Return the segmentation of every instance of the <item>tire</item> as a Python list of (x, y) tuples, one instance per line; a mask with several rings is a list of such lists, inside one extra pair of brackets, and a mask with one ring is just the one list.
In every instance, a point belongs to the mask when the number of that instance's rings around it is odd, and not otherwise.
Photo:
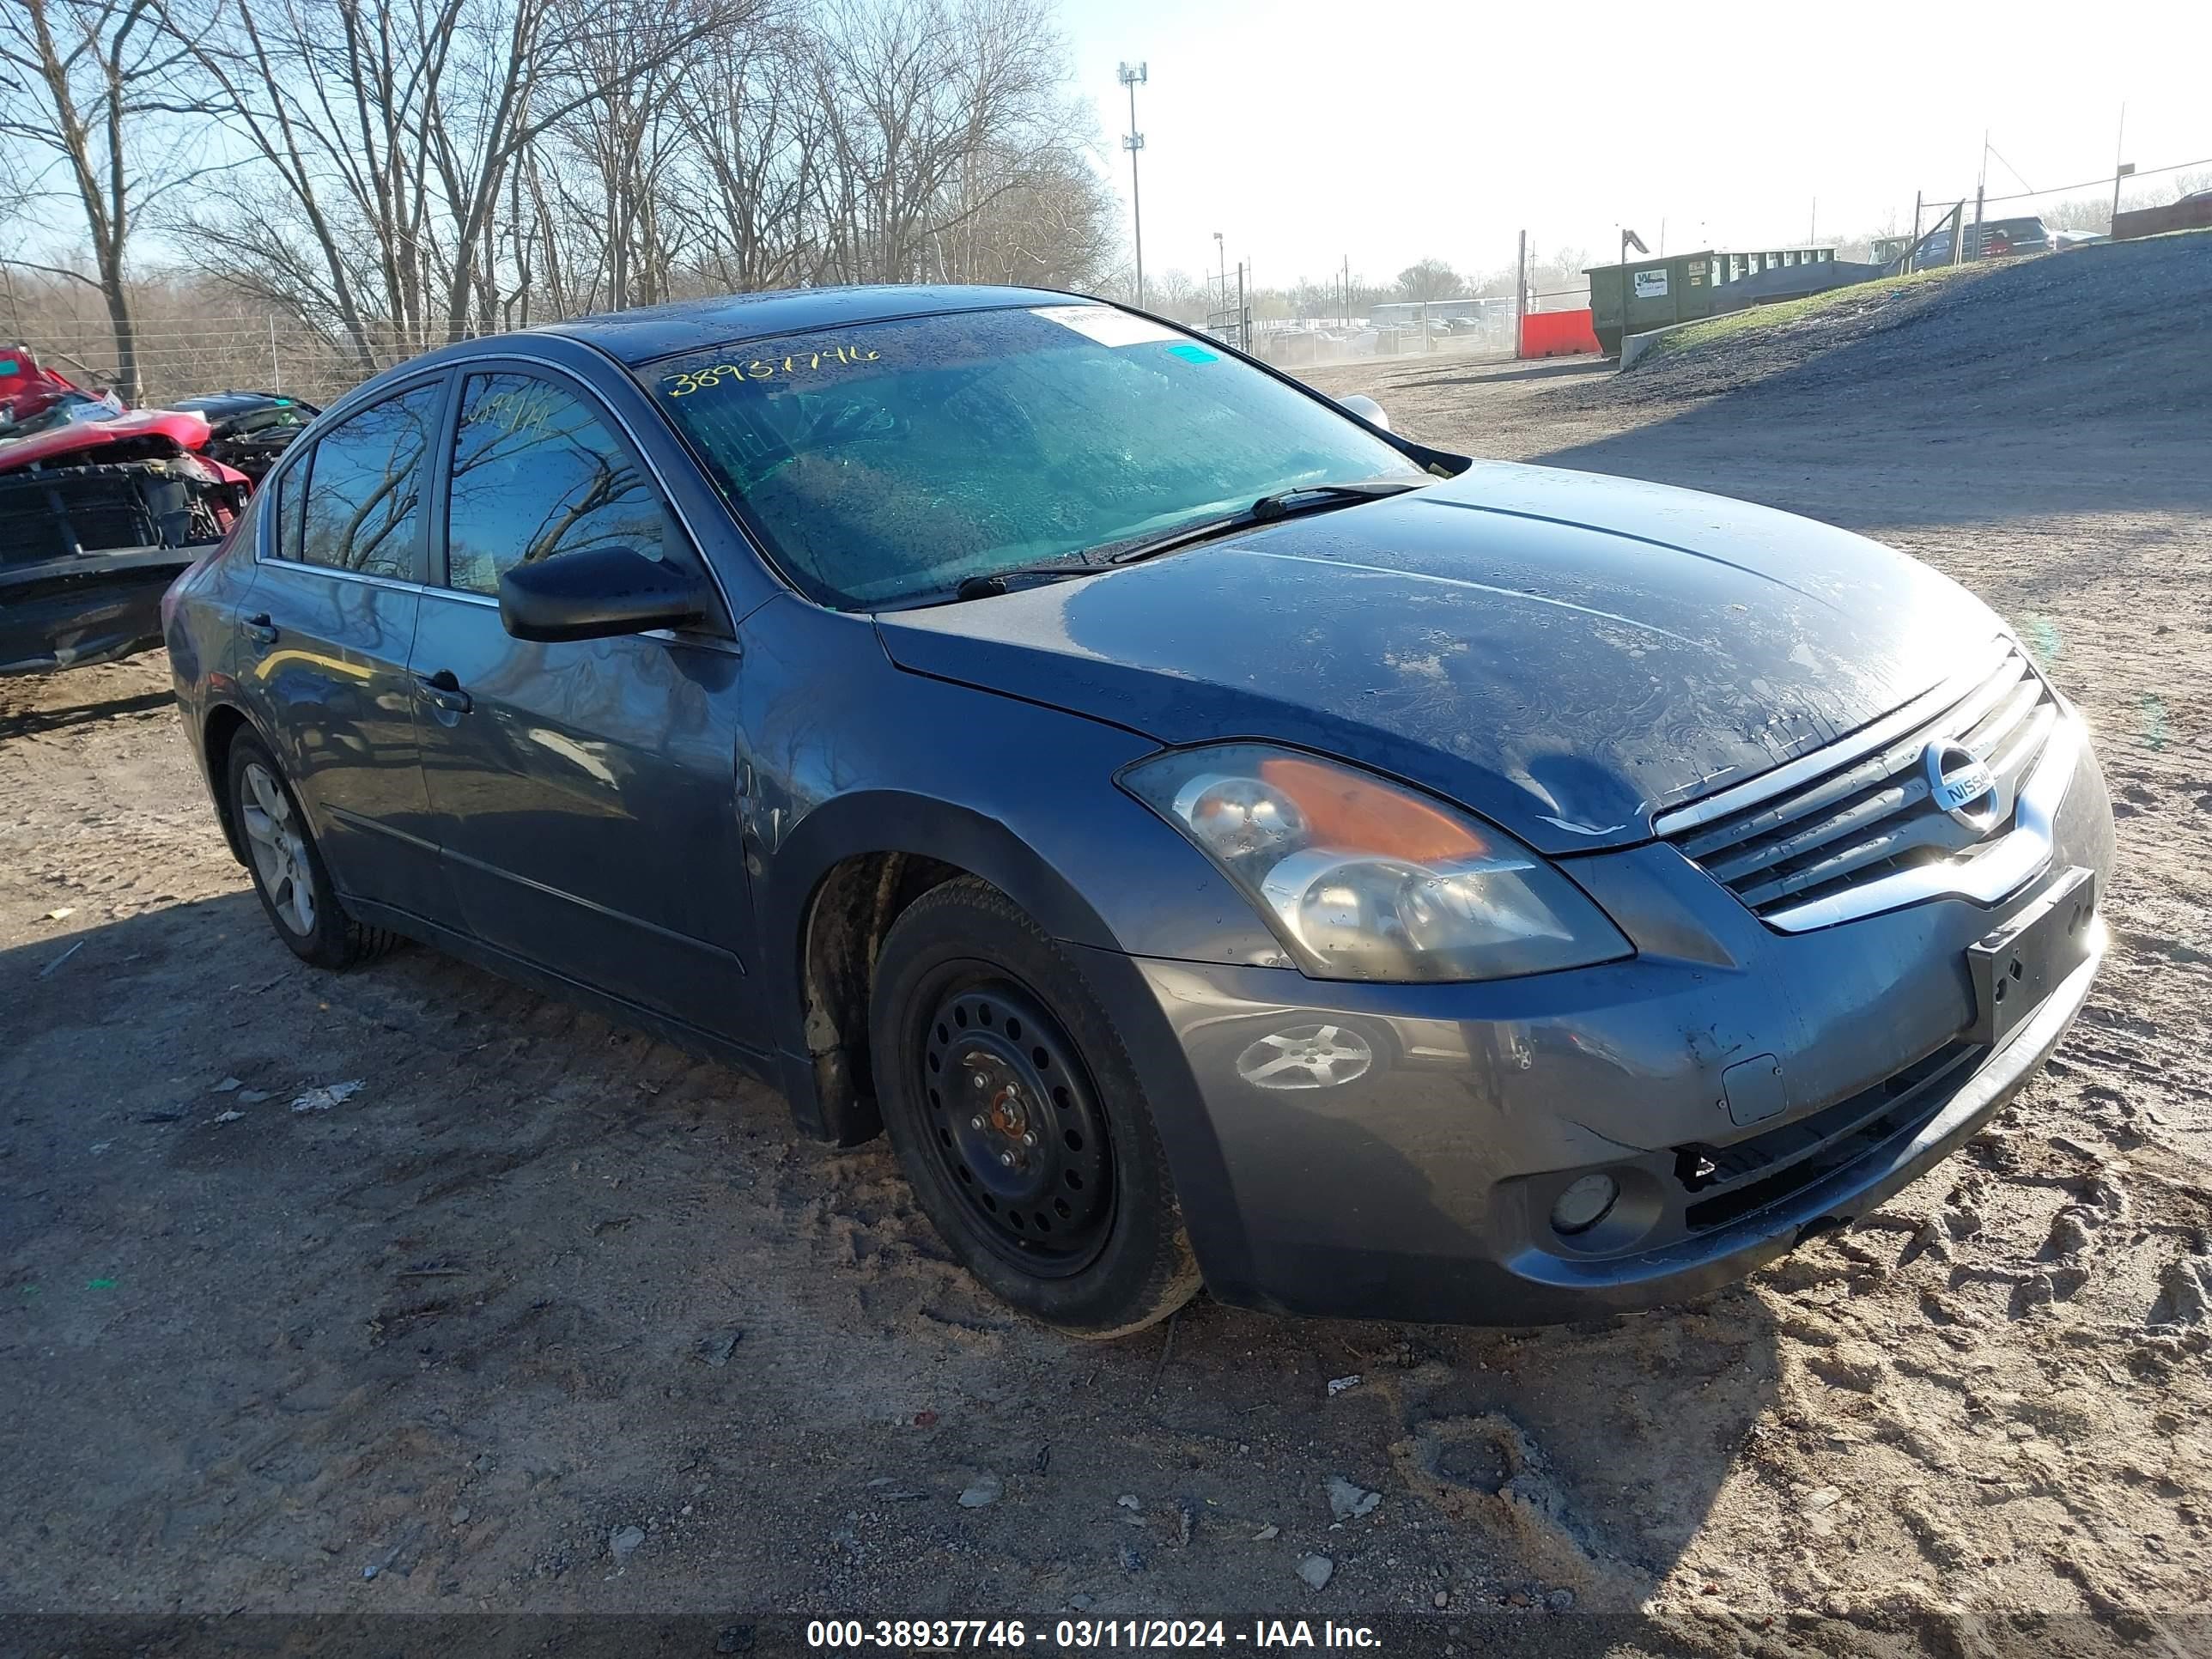
[(347, 914), (338, 898), (296, 796), (269, 750), (257, 737), (242, 732), (231, 742), (228, 761), (228, 789), (234, 820), (240, 831), (256, 894), (277, 936), (301, 959), (323, 969), (342, 969), (385, 952), (398, 942), (398, 935), (365, 926)]
[(1152, 1115), (1117, 1032), (1071, 961), (1024, 913), (988, 884), (966, 878), (931, 890), (897, 918), (878, 955), (872, 1002), (871, 1061), (881, 1116), (921, 1206), (969, 1272), (1004, 1301), (1058, 1330), (1094, 1340), (1128, 1334), (1174, 1314), (1199, 1290), (1200, 1279)]

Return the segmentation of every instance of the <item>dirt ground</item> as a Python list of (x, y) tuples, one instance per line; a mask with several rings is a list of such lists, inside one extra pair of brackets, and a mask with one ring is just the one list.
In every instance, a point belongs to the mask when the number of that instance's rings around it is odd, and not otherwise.
[[(1449, 446), (1724, 489), (1876, 533), (1953, 573), (2006, 612), (2090, 715), (2121, 819), (2109, 969), (2057, 1061), (1984, 1135), (1850, 1234), (1819, 1239), (1745, 1285), (1661, 1314), (1533, 1334), (1288, 1322), (1196, 1303), (1169, 1327), (1116, 1345), (1072, 1343), (1007, 1316), (951, 1267), (881, 1145), (844, 1153), (792, 1141), (780, 1099), (733, 1074), (419, 948), (339, 978), (299, 965), (269, 933), (190, 769), (160, 656), (0, 688), (0, 1613), (551, 1612), (1425, 1614), (1437, 1632), (1565, 1630), (1591, 1611), (1632, 1613), (1637, 1652), (1840, 1652), (1839, 1616), (1953, 1652), (2203, 1650), (2212, 1571), (2212, 411), (2204, 382), (2212, 334), (2140, 331), (2118, 301), (2101, 347), (2033, 324), (2073, 254), (1996, 274), (1971, 326), (1902, 299), (1793, 330), (1796, 337), (1615, 376), (1592, 364), (1411, 363), (1317, 373), (1328, 389), (1376, 395), (1403, 431)], [(2197, 248), (2099, 268), (2107, 294), (2169, 279), (2162, 264)], [(1381, 1502), (1339, 1521), (1329, 1488), (1340, 1478)], [(1317, 1592), (1297, 1571), (1316, 1554), (1334, 1570)]]

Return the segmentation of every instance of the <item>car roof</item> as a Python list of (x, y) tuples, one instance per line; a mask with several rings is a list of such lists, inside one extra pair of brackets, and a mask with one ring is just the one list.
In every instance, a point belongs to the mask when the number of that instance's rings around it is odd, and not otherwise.
[(1079, 295), (1026, 288), (942, 284), (831, 287), (741, 294), (679, 301), (544, 325), (537, 331), (580, 338), (629, 366), (688, 351), (700, 350), (768, 337), (911, 316), (1019, 307), (1097, 303)]

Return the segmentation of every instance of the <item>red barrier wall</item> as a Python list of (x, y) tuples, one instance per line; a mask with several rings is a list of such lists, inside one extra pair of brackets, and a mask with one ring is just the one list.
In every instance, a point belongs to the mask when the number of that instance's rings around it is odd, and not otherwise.
[(1594, 331), (1592, 311), (1586, 308), (1578, 310), (1528, 313), (1522, 318), (1520, 356), (1524, 359), (1562, 355), (1595, 354), (1601, 349)]
[(2212, 228), (2212, 198), (2161, 207), (2120, 213), (2113, 216), (2111, 233), (2113, 240), (2125, 240), (2183, 230)]

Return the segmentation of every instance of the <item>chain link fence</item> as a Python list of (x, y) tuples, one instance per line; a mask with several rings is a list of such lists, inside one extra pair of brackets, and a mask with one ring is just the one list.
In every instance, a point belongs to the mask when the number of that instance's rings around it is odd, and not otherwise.
[[(269, 310), (213, 311), (194, 303), (192, 295), (150, 283), (134, 295), (133, 310), (141, 405), (153, 406), (196, 394), (229, 390), (274, 392), (316, 404), (328, 403), (366, 376), (356, 354), (331, 335), (296, 317)], [(122, 378), (114, 330), (100, 297), (82, 283), (33, 276), (0, 266), (6, 274), (0, 293), (0, 331), (8, 343), (26, 343), (39, 358), (90, 390), (117, 386)], [(384, 362), (402, 360), (413, 352), (398, 348), (384, 355)]]
[[(331, 400), (363, 377), (359, 358), (341, 342), (299, 318), (270, 310), (208, 310), (190, 292), (153, 283), (134, 301), (141, 404), (155, 404), (198, 393), (237, 389), (274, 392), (320, 404)], [(1948, 264), (1959, 258), (2060, 247), (2109, 233), (2115, 204), (2124, 211), (2160, 206), (2212, 188), (2212, 157), (2039, 190), (1987, 191), (1921, 191), (1917, 204), (1917, 264)], [(1362, 304), (1351, 317), (1260, 320), (1248, 293), (1244, 306), (1217, 307), (1203, 325), (1211, 333), (1286, 363), (1321, 363), (1377, 355), (1510, 349), (1486, 328), (1498, 301), (1467, 300), (1431, 302), (1425, 319), (1417, 301)], [(113, 328), (100, 295), (88, 285), (0, 263), (0, 301), (7, 343), (21, 340), (70, 377), (94, 389), (121, 380)], [(1587, 283), (1546, 270), (1528, 296), (1530, 313), (1580, 309), (1590, 304)], [(1900, 234), (1875, 239), (1867, 256), (1880, 261), (1899, 258), (1917, 237)]]
[[(2196, 192), (2212, 191), (2212, 158), (2138, 169), (2044, 189), (2025, 188), (1992, 191), (1986, 188), (1919, 193), (1916, 210), (1922, 218), (1915, 231), (1926, 240), (1917, 264), (1953, 263), (1950, 238), (1930, 235), (1955, 210), (1960, 227), (1956, 258), (1968, 258), (2024, 251), (2048, 251), (2109, 235), (2116, 207), (2121, 213), (2168, 204)], [(1877, 239), (1874, 252), (1879, 256), (1900, 239)]]

